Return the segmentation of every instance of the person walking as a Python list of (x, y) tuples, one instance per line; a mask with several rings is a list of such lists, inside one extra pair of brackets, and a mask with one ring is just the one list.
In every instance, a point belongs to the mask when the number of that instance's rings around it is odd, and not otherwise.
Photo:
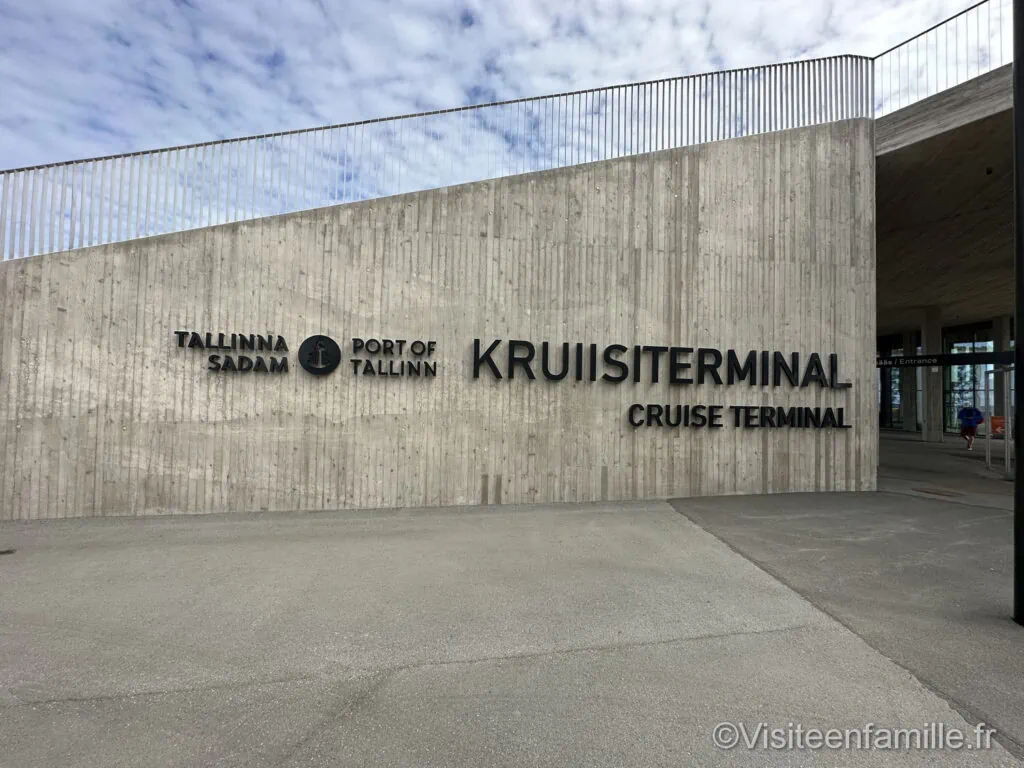
[(967, 450), (972, 452), (978, 425), (984, 421), (984, 416), (981, 411), (972, 405), (966, 405), (958, 411), (958, 419), (961, 425), (960, 436), (964, 438), (967, 444)]

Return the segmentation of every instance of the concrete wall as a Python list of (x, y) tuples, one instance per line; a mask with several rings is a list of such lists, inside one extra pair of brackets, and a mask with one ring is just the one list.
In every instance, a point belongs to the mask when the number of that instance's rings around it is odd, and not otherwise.
[[(0, 518), (27, 518), (623, 499), (830, 489), (874, 489), (877, 457), (873, 136), (871, 121), (857, 120), (503, 179), (0, 264)], [(649, 384), (471, 378), (473, 338), (696, 346), (837, 354), (852, 389)], [(843, 406), (853, 430), (633, 429), (625, 415), (633, 402)], [(318, 332), (346, 342), (353, 336), (436, 340), (437, 379), (355, 377), (347, 360), (331, 376), (311, 377), (294, 360), (300, 340)], [(174, 330), (283, 334), (291, 348), (289, 374), (210, 374), (203, 351), (178, 348)]]
[(1013, 109), (1012, 83), (1012, 64), (1008, 64), (881, 117), (876, 122), (876, 154), (883, 155), (997, 114)]

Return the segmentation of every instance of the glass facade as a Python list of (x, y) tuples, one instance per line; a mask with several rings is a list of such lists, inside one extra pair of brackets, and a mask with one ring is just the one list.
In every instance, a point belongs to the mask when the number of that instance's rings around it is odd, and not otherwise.
[[(971, 405), (987, 413), (1002, 412), (1004, 406), (995, 402), (997, 384), (994, 376), (988, 374), (996, 367), (991, 364), (967, 364), (943, 367), (943, 425), (945, 432), (959, 432), (958, 412), (963, 406)], [(904, 429), (904, 414), (901, 405), (901, 376), (914, 376), (915, 410), (916, 422), (911, 429), (919, 429), (923, 419), (923, 404), (924, 368), (888, 369), (878, 369), (878, 398), (880, 426), (884, 428)], [(991, 322), (977, 325), (943, 328), (943, 352), (949, 354), (979, 353), (996, 351)], [(904, 350), (902, 335), (878, 337), (878, 354), (882, 357), (923, 354), (919, 346)], [(1016, 409), (1010, 384), (1011, 413)]]

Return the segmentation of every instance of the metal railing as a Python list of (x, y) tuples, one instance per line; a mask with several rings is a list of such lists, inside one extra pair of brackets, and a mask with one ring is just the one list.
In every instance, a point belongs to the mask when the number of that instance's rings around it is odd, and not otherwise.
[(13, 170), (0, 176), (0, 252), (8, 259), (89, 246), (337, 204), (821, 123), (872, 115), (871, 59), (842, 56), (595, 89), (514, 101)]
[(1013, 54), (1012, 27), (1012, 0), (983, 0), (874, 58), (875, 117), (880, 117), (953, 87), (1012, 62)]
[(5, 260), (464, 183), (856, 117), (878, 117), (1001, 66), (1011, 59), (1011, 0), (985, 0), (874, 58), (842, 56), (668, 79), (346, 124), (227, 140), (0, 172), (0, 257)]

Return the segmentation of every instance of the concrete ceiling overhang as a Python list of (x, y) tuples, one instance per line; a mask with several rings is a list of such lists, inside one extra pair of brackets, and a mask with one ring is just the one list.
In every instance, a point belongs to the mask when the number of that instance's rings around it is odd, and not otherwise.
[(1011, 68), (1007, 66), (876, 121), (877, 316), (879, 334), (920, 328), (923, 307), (941, 306), (944, 326), (971, 323), (1013, 313), (1013, 218)]

